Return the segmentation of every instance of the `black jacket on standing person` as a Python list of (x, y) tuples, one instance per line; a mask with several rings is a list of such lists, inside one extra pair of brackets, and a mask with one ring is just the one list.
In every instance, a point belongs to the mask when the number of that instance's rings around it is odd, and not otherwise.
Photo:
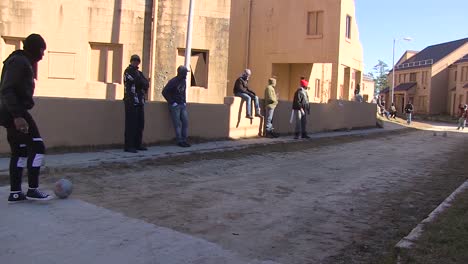
[(405, 107), (405, 113), (410, 114), (408, 113), (412, 113), (414, 109), (413, 110), (413, 105), (410, 103), (408, 103)]
[(249, 89), (248, 82), (249, 81), (243, 78), (244, 77), (240, 77), (236, 80), (233, 91), (235, 93), (233, 94), (244, 93), (248, 94), (251, 97), (255, 97), (256, 95), (253, 91)]
[(0, 124), (3, 125), (13, 118), (20, 117), (24, 117), (28, 110), (32, 109), (34, 105), (33, 95), (35, 86), (34, 77), (35, 76), (31, 60), (28, 57), (27, 53), (22, 50), (17, 50), (10, 55), (4, 62), (4, 66), (2, 71), (0, 83)]
[(136, 152), (136, 150), (147, 150), (142, 144), (142, 140), (145, 120), (144, 115), (144, 111), (145, 97), (148, 91), (149, 82), (143, 74), (138, 68), (130, 64), (124, 72), (124, 85), (125, 89), (124, 93), (125, 111), (125, 132), (124, 136), (125, 140), (125, 146), (124, 150), (130, 152)]
[(139, 72), (138, 68), (130, 64), (126, 69), (124, 73), (124, 87), (125, 85), (124, 100), (127, 102), (133, 102), (134, 105), (145, 105), (145, 97), (148, 92), (149, 82), (140, 70)]
[(298, 110), (305, 109), (303, 110), (310, 114), (310, 109), (309, 98), (307, 92), (304, 88), (301, 87), (295, 92), (293, 102), (293, 107), (292, 105), (293, 110)]

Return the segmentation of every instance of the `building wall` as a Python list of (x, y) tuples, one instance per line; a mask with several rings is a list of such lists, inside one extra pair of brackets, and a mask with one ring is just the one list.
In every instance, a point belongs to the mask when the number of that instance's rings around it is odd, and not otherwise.
[[(188, 101), (192, 102), (209, 103), (217, 103), (222, 104), (226, 93), (227, 65), (229, 45), (229, 33), (231, 0), (199, 0), (195, 3), (192, 48), (195, 51), (207, 52), (208, 70), (208, 83), (204, 86), (193, 87), (188, 90)], [(184, 64), (184, 54), (186, 42), (187, 23), (188, 19), (189, 0), (159, 0), (158, 3), (157, 13), (155, 65), (154, 74), (155, 78), (153, 87), (154, 93), (153, 99), (158, 100), (163, 100), (161, 93), (162, 89), (169, 79), (175, 76), (177, 67)], [(192, 69), (195, 70), (196, 61), (192, 60)]]
[[(129, 63), (129, 59), (132, 54), (139, 54), (142, 58), (141, 67), (146, 76), (151, 77), (150, 99), (162, 100), (161, 91), (167, 81), (175, 75), (177, 66), (184, 63), (184, 56), (189, 0), (102, 0), (74, 1), (64, 0), (50, 1), (44, 6), (43, 1), (23, 0), (9, 0), (0, 2), (0, 36), (0, 58), (2, 62), (10, 52), (21, 47), (21, 40), (34, 31), (46, 38), (48, 46), (44, 59), (40, 63), (36, 95), (41, 96), (104, 99), (114, 100), (123, 98), (123, 86), (122, 73)], [(230, 0), (198, 0), (195, 6), (193, 45), (194, 51), (205, 52), (207, 57), (202, 64), (198, 58), (192, 58), (192, 64), (204, 69), (201, 73), (206, 80), (201, 87), (188, 88), (188, 98), (189, 102), (222, 103), (226, 93), (227, 66), (229, 39)], [(155, 15), (153, 28), (153, 11)]]
[[(245, 68), (250, 68), (253, 73), (250, 82), (251, 88), (258, 94), (263, 94), (263, 89), (268, 79), (274, 74), (278, 79), (278, 83), (282, 86), (280, 96), (281, 101), (291, 99), (291, 94), (297, 88), (301, 76), (308, 77), (309, 83), (315, 83), (316, 76), (323, 73), (314, 73), (323, 69), (331, 72), (324, 74), (326, 79), (321, 79), (321, 83), (325, 84), (324, 91), (329, 89), (329, 97), (325, 99), (320, 97), (319, 101), (326, 101), (330, 98), (337, 98), (338, 79), (340, 75), (339, 68), (340, 62), (354, 69), (362, 71), (362, 51), (354, 11), (354, 0), (332, 0), (328, 1), (314, 0), (299, 0), (293, 1), (271, 0), (232, 0), (231, 19), (230, 49), (227, 94), (232, 96), (232, 89), (235, 81)], [(323, 12), (323, 34), (308, 35), (308, 24), (309, 12), (319, 11)], [(353, 15), (351, 41), (346, 41), (344, 35), (346, 14)], [(323, 64), (330, 65), (323, 68), (322, 66), (314, 67)]]
[[(37, 123), (47, 148), (114, 145), (123, 145), (124, 127), (124, 106), (122, 102), (102, 100), (51, 98), (36, 98), (36, 106), (33, 110), (32, 114)], [(227, 97), (224, 104), (206, 104), (188, 103), (189, 121), (189, 136), (193, 138), (218, 139), (252, 137), (263, 133), (263, 121), (259, 117), (252, 120), (245, 118), (245, 106), (238, 97)], [(375, 104), (334, 101), (328, 104), (311, 104), (311, 114), (308, 118), (308, 132), (315, 132), (354, 128), (375, 127), (376, 122), (375, 109)], [(144, 143), (155, 143), (172, 140), (174, 136), (173, 128), (166, 103), (160, 102), (151, 102), (145, 106), (146, 121), (145, 125), (144, 138)], [(275, 112), (274, 126), (279, 133), (293, 133), (294, 125), (289, 123), (291, 111), (291, 102), (281, 101)], [(0, 153), (5, 153), (9, 151), (7, 140), (0, 140)], [(6, 138), (6, 132), (4, 128), (0, 128), (0, 138)]]
[(363, 78), (363, 81), (361, 85), (361, 94), (365, 100), (366, 97), (368, 99), (363, 101), (366, 102), (370, 103), (374, 99), (375, 89), (375, 84), (374, 80), (365, 78)]
[(119, 99), (123, 97), (122, 77), (123, 69), (127, 66), (130, 55), (136, 53), (143, 57), (142, 67), (144, 72), (148, 75), (150, 62), (149, 57), (151, 37), (151, 23), (144, 23), (151, 19), (152, 0), (106, 0), (72, 1), (65, 0), (49, 1), (44, 5), (44, 1), (22, 0), (10, 0), (0, 2), (0, 36), (0, 60), (3, 61), (12, 51), (21, 47), (21, 40), (33, 32), (41, 34), (47, 42), (47, 49), (44, 58), (39, 64), (38, 80), (35, 94), (39, 96), (49, 96), (78, 98)]

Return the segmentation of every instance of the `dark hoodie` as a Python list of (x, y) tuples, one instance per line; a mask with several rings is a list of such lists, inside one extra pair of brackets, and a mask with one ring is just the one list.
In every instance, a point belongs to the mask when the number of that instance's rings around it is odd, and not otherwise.
[(15, 117), (23, 117), (27, 111), (33, 108), (34, 104), (33, 95), (35, 86), (33, 64), (24, 50), (16, 50), (3, 62), (4, 66), (2, 70), (0, 84), (0, 124), (3, 125), (7, 118)]
[(162, 92), (162, 94), (166, 100), (171, 106), (173, 103), (182, 104), (186, 103), (186, 78), (188, 70), (183, 66), (179, 66), (177, 76), (173, 78), (167, 83)]

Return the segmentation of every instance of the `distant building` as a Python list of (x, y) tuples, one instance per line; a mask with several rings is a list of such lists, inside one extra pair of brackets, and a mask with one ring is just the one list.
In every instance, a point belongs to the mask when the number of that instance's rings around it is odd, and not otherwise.
[[(395, 66), (395, 78), (394, 101), (399, 112), (402, 113), (405, 105), (408, 101), (412, 101), (415, 108), (415, 113), (424, 114), (453, 114), (456, 106), (460, 103), (466, 103), (468, 95), (464, 89), (468, 88), (468, 63), (466, 55), (468, 54), (468, 38), (430, 46), (419, 52), (409, 51), (405, 53)], [(390, 102), (390, 89), (386, 89), (380, 93), (385, 94), (387, 100), (385, 101)], [(388, 76), (388, 84), (392, 84), (393, 71)]]
[(372, 77), (368, 75), (364, 75), (360, 93), (363, 97), (363, 101), (371, 103), (374, 98), (375, 92), (375, 83)]

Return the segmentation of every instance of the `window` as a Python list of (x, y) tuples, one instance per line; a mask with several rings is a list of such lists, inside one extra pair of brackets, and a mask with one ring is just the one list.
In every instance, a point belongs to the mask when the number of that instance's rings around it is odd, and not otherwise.
[(423, 72), (422, 73), (422, 84), (427, 84), (428, 80), (428, 73), (429, 72), (425, 71)]
[(409, 78), (410, 82), (416, 82), (417, 78), (417, 73), (410, 73), (410, 80)]
[(461, 76), (461, 81), (468, 81), (468, 66), (464, 66), (466, 67), (462, 67)]
[(320, 79), (316, 79), (315, 82), (315, 96), (316, 98), (320, 98), (321, 90), (320, 83)]
[(307, 35), (314, 36), (322, 36), (323, 32), (323, 11), (315, 11), (311, 12), (308, 12), (307, 32)]
[(351, 39), (351, 26), (352, 20), (351, 16), (347, 15), (346, 18), (346, 37), (347, 39)]
[[(191, 86), (201, 87), (208, 88), (208, 81), (209, 59), (209, 52), (206, 50), (192, 50), (191, 57), (190, 65), (191, 81)], [(178, 65), (182, 65), (185, 58), (185, 49), (178, 49), (178, 61), (181, 61)]]
[(119, 44), (103, 43), (90, 43), (91, 52), (90, 69), (90, 80), (93, 81), (107, 83), (116, 83), (120, 84), (122, 79), (123, 45)]

